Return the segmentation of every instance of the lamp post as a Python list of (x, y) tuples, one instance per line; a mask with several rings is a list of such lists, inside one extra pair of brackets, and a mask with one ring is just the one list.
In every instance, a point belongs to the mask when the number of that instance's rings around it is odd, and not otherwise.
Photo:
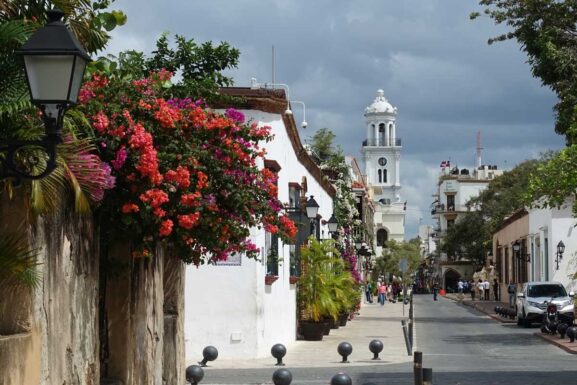
[(329, 233), (330, 233), (332, 238), (335, 238), (337, 233), (338, 227), (338, 222), (333, 213), (327, 223)]
[(513, 244), (512, 249), (513, 247), (514, 254), (515, 252), (517, 258), (522, 261), (529, 262), (530, 260), (530, 255), (528, 254), (523, 254), (521, 251), (521, 244), (518, 239)]
[(62, 142), (61, 130), (64, 113), (71, 106), (76, 104), (86, 65), (91, 60), (79, 42), (62, 21), (64, 13), (56, 8), (48, 12), (48, 24), (37, 30), (15, 54), (23, 57), (27, 83), (32, 103), (41, 110), (45, 128), (45, 136), (39, 140), (0, 140), (0, 152), (5, 154), (0, 160), (0, 179), (14, 178), (17, 183), (21, 179), (41, 179), (50, 174), (56, 167), (56, 145)]
[(311, 195), (309, 199), (307, 200), (305, 208), (306, 208), (306, 214), (310, 221), (310, 235), (313, 235), (315, 233), (315, 229), (316, 227), (315, 223), (318, 213), (319, 208), (320, 206), (319, 205), (314, 198), (315, 197)]
[(560, 241), (559, 242), (557, 245), (556, 260), (556, 270), (559, 270), (559, 260), (562, 260), (563, 255), (565, 248), (564, 242)]

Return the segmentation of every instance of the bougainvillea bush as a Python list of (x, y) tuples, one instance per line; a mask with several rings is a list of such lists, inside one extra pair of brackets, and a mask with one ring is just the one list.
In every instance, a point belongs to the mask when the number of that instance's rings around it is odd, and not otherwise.
[(269, 128), (246, 123), (241, 112), (229, 108), (224, 115), (213, 112), (200, 101), (170, 98), (171, 73), (163, 70), (149, 74), (148, 78), (136, 80), (125, 79), (97, 73), (84, 85), (80, 95), (81, 108), (89, 119), (93, 130), (90, 134), (96, 142), (102, 160), (110, 163), (116, 182), (115, 188), (108, 191), (101, 209), (107, 221), (108, 235), (130, 240), (133, 257), (150, 257), (158, 241), (185, 262), (198, 264), (225, 259), (232, 253), (244, 253), (250, 257), (258, 257), (259, 249), (248, 239), (251, 227), (263, 227), (288, 242), (296, 234), (296, 226), (282, 213), (282, 206), (277, 198), (276, 175), (267, 169), (261, 169), (265, 152), (261, 145), (273, 139)]

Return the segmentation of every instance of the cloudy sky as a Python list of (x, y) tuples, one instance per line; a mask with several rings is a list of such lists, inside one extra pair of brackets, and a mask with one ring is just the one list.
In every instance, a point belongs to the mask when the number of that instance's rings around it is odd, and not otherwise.
[[(365, 139), (364, 108), (372, 102), (378, 89), (383, 89), (388, 100), (398, 108), (397, 134), (403, 141), (401, 167), (402, 199), (408, 201), (406, 237), (416, 236), (419, 222), (431, 223), (430, 208), (441, 161), (450, 159), (453, 166), (472, 167), (475, 161), (476, 133), (481, 130), (484, 164), (495, 164), (505, 170), (548, 149), (559, 149), (564, 141), (553, 130), (554, 95), (532, 77), (524, 55), (514, 41), (487, 46), (487, 38), (504, 31), (487, 18), (469, 21), (469, 12), (480, 10), (476, 0), (150, 0), (116, 0), (112, 7), (125, 11), (129, 23), (115, 31), (108, 52), (131, 49), (150, 52), (161, 33), (181, 34), (198, 42), (227, 42), (241, 51), (239, 68), (230, 72), (237, 86), (249, 86), (251, 76), (261, 82), (272, 82), (272, 45), (276, 53), (275, 82), (289, 84), (291, 99), (305, 101), (308, 127), (300, 133), (303, 138), (310, 137), (317, 128), (328, 127), (337, 135), (337, 141), (347, 154), (360, 158), (361, 143)], [(297, 122), (302, 119), (302, 110), (297, 104), (293, 108)]]

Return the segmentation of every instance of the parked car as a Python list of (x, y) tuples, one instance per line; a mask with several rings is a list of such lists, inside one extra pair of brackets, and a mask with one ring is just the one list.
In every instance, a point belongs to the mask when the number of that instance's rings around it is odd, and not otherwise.
[(531, 282), (524, 283), (521, 292), (517, 293), (516, 308), (518, 325), (529, 326), (534, 322), (542, 322), (543, 316), (547, 308), (547, 304), (551, 302), (557, 305), (560, 320), (569, 324), (572, 324), (574, 317), (574, 304), (573, 300), (574, 294), (572, 291), (568, 295), (565, 288), (560, 282), (547, 281)]

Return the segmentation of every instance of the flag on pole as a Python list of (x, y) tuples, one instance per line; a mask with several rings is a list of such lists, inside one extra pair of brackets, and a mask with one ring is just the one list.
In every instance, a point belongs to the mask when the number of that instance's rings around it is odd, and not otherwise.
[(440, 165), (440, 167), (450, 167), (450, 161), (442, 161)]

